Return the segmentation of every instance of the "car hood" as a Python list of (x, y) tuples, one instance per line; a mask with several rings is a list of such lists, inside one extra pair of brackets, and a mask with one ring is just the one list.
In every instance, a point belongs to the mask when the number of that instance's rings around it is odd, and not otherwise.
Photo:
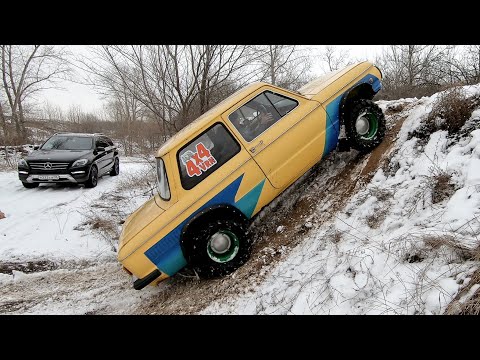
[(129, 216), (123, 225), (122, 234), (121, 232), (119, 243), (119, 250), (133, 238), (152, 222), (165, 211), (158, 206), (155, 201), (155, 197), (152, 198), (142, 205), (142, 206)]
[(53, 161), (68, 162), (72, 161), (88, 156), (91, 152), (91, 150), (36, 150), (29, 154), (24, 160), (31, 161)]

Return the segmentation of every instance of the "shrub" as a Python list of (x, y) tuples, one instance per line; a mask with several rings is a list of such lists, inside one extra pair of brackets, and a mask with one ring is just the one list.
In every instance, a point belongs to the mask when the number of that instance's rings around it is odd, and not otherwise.
[(431, 111), (426, 120), (426, 124), (434, 131), (441, 130), (446, 130), (451, 134), (457, 133), (460, 129), (471, 116), (473, 109), (473, 101), (466, 96), (462, 88), (457, 87), (445, 91), (439, 94), (437, 99), (434, 104)]

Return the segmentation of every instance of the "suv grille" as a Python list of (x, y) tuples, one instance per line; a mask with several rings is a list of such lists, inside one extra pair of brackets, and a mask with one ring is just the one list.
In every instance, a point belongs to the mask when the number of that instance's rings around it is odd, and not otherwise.
[(69, 163), (61, 162), (29, 162), (29, 166), (30, 166), (32, 170), (40, 170), (51, 171), (66, 170), (68, 167)]

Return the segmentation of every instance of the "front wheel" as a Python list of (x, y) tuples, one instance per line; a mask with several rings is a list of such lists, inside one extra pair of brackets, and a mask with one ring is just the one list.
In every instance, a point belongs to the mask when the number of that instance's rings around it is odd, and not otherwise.
[(110, 176), (115, 176), (119, 175), (119, 158), (115, 158), (113, 167), (112, 168), (110, 172)]
[(385, 133), (385, 118), (381, 109), (372, 100), (361, 99), (360, 100), (354, 101), (351, 107), (351, 111), (347, 115), (345, 119), (345, 127), (346, 135), (351, 146), (356, 149), (362, 152), (369, 152), (379, 145), (383, 140)]
[(93, 188), (97, 186), (98, 178), (98, 170), (96, 166), (94, 164), (91, 168), (90, 173), (90, 175), (88, 179), (85, 183), (85, 187), (88, 188)]
[(188, 237), (188, 241), (183, 244), (184, 253), (187, 260), (201, 278), (211, 278), (223, 276), (233, 272), (246, 262), (250, 256), (252, 246), (251, 241), (247, 235), (247, 227), (244, 223), (230, 219), (216, 219), (201, 225), (201, 227), (196, 229), (195, 233)]

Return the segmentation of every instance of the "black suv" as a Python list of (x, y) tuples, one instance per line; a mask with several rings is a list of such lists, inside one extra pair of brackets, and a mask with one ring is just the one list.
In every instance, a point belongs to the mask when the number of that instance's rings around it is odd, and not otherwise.
[(90, 188), (96, 186), (99, 177), (108, 173), (112, 176), (119, 175), (119, 163), (118, 150), (109, 138), (102, 134), (66, 133), (56, 133), (37, 149), (19, 161), (18, 166), (19, 178), (25, 188), (35, 188), (41, 183), (73, 183), (82, 184)]

